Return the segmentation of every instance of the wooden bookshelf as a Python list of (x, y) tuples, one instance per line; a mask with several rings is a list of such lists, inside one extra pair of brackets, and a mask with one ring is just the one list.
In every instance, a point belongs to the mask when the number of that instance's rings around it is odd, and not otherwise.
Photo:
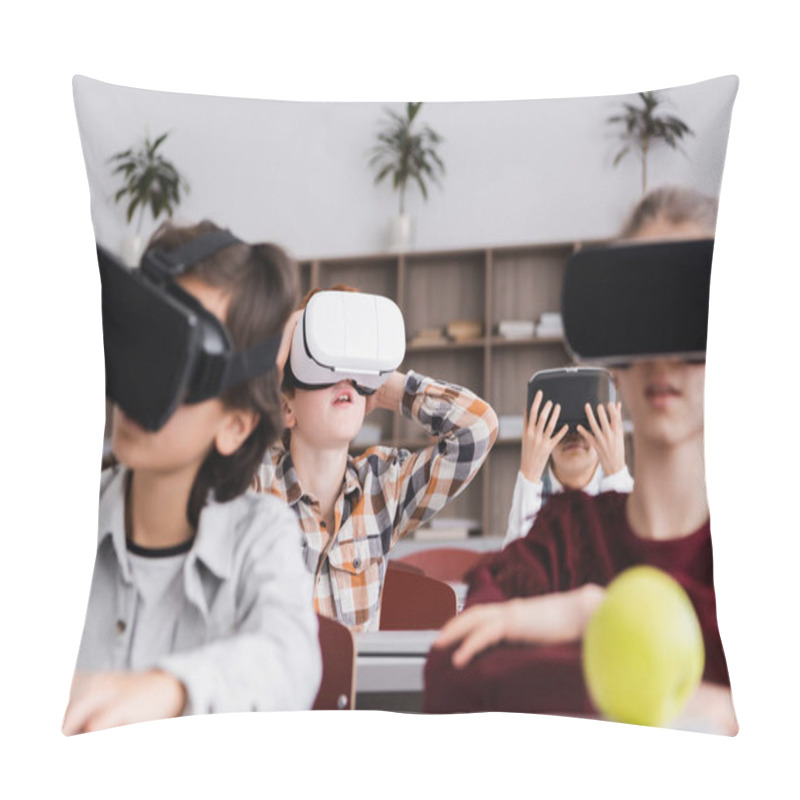
[[(470, 341), (409, 344), (401, 368), (468, 387), (492, 405), (498, 416), (524, 413), (528, 378), (538, 370), (565, 366), (573, 363), (561, 336), (508, 339), (496, 335), (498, 321), (514, 319), (537, 321), (542, 313), (560, 311), (564, 267), (569, 256), (585, 242), (559, 242), (522, 246), (313, 259), (300, 263), (302, 292), (317, 286), (325, 289), (341, 283), (392, 298), (402, 309), (409, 341), (420, 329), (446, 326), (449, 321), (473, 319), (483, 321), (483, 336)], [(467, 489), (440, 514), (444, 517), (480, 519), (483, 535), (504, 535), (520, 457), (520, 437), (499, 439), (482, 469)], [(419, 426), (392, 412), (378, 411), (367, 417), (367, 422), (381, 426), (381, 444), (416, 449), (426, 445)]]

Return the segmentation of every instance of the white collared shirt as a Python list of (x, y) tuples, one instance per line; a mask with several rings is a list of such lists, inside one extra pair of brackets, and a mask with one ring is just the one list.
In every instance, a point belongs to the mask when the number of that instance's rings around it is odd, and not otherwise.
[[(302, 535), (293, 513), (275, 498), (249, 492), (223, 504), (210, 499), (201, 512), (196, 537), (181, 567), (180, 592), (168, 594), (170, 606), (164, 613), (175, 618), (174, 633), (165, 652), (165, 640), (150, 637), (136, 626), (148, 617), (142, 612), (142, 597), (125, 543), (124, 507), (126, 468), (116, 467), (102, 473), (97, 554), (84, 629), (77, 662), (77, 670), (128, 670), (135, 667), (164, 669), (184, 683), (188, 699), (184, 713), (308, 709), (313, 705), (322, 672), (311, 576), (305, 568), (301, 554)], [(134, 632), (141, 644), (149, 640), (161, 642), (149, 655), (137, 645), (135, 666), (132, 662)]]

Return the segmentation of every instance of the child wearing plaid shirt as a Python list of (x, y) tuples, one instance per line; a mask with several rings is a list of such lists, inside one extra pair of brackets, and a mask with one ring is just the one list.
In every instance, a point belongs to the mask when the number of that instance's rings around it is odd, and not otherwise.
[[(304, 558), (314, 577), (316, 611), (337, 620), (357, 631), (377, 629), (388, 554), (399, 540), (432, 517), (470, 484), (497, 438), (498, 424), (496, 414), (487, 403), (468, 390), (410, 372), (406, 375), (396, 372), (372, 395), (365, 399), (348, 380), (318, 390), (303, 390), (284, 380), (284, 421), (289, 433), (287, 446), (271, 448), (259, 476), (259, 489), (284, 499), (298, 516), (304, 535)], [(349, 456), (348, 446), (359, 431), (365, 415), (375, 408), (389, 409), (419, 422), (438, 441), (416, 452), (376, 445), (357, 457)]]

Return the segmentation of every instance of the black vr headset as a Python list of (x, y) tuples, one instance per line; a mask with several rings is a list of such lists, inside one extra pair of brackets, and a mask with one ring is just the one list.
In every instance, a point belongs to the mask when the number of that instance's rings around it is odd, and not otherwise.
[(587, 431), (591, 429), (585, 410), (585, 404), (589, 403), (595, 413), (598, 405), (617, 401), (616, 389), (611, 373), (606, 369), (594, 367), (565, 367), (567, 368), (542, 370), (535, 373), (528, 382), (527, 413), (529, 414), (536, 393), (541, 389), (543, 396), (540, 410), (548, 400), (561, 406), (556, 430), (560, 430), (566, 422), (569, 426), (569, 433), (577, 433), (577, 425), (582, 425)]
[(196, 403), (219, 396), (228, 388), (274, 369), (281, 335), (237, 353), (224, 323), (174, 281), (190, 266), (206, 259), (225, 247), (242, 242), (227, 231), (213, 231), (169, 252), (154, 248), (144, 256), (140, 269), (130, 269), (117, 258), (98, 245), (97, 250), (101, 277), (103, 330), (107, 397), (121, 408), (124, 413), (146, 430), (155, 431), (161, 428), (181, 403)]
[(710, 279), (714, 239), (704, 239), (585, 248), (575, 253), (567, 263), (562, 295), (562, 313), (565, 336), (569, 348), (577, 360), (620, 366), (639, 360), (674, 357), (689, 361), (705, 361)]

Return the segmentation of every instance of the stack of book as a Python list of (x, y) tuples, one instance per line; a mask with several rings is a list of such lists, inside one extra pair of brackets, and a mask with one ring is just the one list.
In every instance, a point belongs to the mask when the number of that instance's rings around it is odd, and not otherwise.
[(409, 345), (415, 346), (436, 345), (446, 343), (449, 341), (445, 335), (442, 327), (432, 327), (420, 329), (413, 338), (409, 341)]
[(535, 323), (531, 320), (501, 320), (498, 325), (498, 335), (507, 339), (516, 340), (533, 338), (535, 330)]
[(536, 335), (539, 337), (556, 337), (563, 336), (563, 323), (561, 314), (558, 312), (543, 312), (540, 317), (536, 329)]
[(483, 322), (480, 320), (453, 320), (448, 323), (446, 327), (447, 336), (452, 340), (457, 342), (464, 341), (468, 341), (480, 338), (483, 334)]

